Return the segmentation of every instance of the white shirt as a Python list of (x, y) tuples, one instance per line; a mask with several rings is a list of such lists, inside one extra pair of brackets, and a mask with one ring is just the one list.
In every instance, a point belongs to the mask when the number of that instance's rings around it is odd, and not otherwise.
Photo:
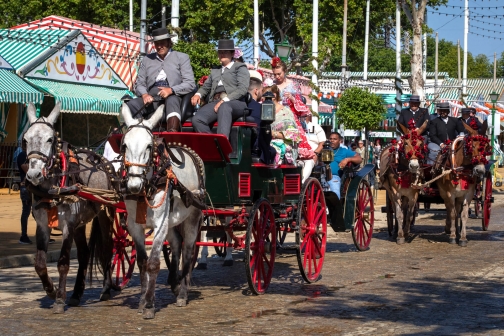
[[(225, 68), (229, 69), (233, 66), (234, 62), (231, 62), (227, 65), (222, 67), (222, 73), (224, 73)], [(227, 96), (222, 99), (222, 100), (226, 102), (230, 100), (229, 99)], [(223, 85), (222, 80), (219, 80), (218, 85), (216, 86), (221, 86)], [(201, 98), (201, 95), (198, 91), (195, 95), (199, 95)]]
[(445, 118), (440, 118), (447, 124), (449, 119), (448, 116), (445, 120)]
[[(120, 155), (113, 150), (108, 140), (105, 144), (104, 148), (103, 157), (105, 157), (107, 160), (112, 161), (117, 159), (121, 159), (121, 155)], [(113, 162), (112, 164), (117, 173), (121, 166), (121, 163), (119, 162)]]
[[(165, 69), (161, 69), (161, 70), (156, 78), (155, 82), (163, 81), (167, 79), (167, 76), (164, 70)], [(156, 57), (157, 59), (162, 61), (163, 62), (164, 60), (160, 58), (158, 54), (156, 54)], [(171, 52), (171, 48), (170, 50), (165, 57), (165, 60)]]
[(307, 139), (312, 149), (312, 150), (316, 150), (319, 145), (319, 143), (324, 142), (327, 140), (325, 133), (321, 126), (318, 123), (308, 122), (306, 124), (308, 132), (306, 133)]

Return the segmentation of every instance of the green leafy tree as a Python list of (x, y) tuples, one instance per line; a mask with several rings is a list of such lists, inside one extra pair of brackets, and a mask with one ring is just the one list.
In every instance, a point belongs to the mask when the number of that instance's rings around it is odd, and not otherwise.
[(339, 123), (343, 123), (346, 129), (363, 130), (366, 132), (377, 128), (380, 122), (385, 118), (386, 110), (384, 103), (381, 97), (364, 89), (357, 87), (352, 87), (344, 91), (339, 100), (338, 109), (336, 115)]
[(215, 45), (210, 43), (192, 42), (188, 42), (179, 40), (179, 42), (173, 46), (174, 50), (186, 53), (189, 55), (194, 73), (195, 79), (197, 82), (203, 75), (209, 75), (211, 68), (220, 64), (217, 56), (216, 49)]

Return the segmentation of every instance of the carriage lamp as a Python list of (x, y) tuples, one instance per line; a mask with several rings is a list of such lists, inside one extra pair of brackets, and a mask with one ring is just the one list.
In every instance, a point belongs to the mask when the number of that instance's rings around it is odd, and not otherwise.
[(327, 165), (333, 162), (334, 160), (334, 152), (330, 146), (330, 142), (327, 140), (326, 140), (322, 149), (320, 152), (321, 157), (321, 161)]
[(288, 40), (287, 35), (282, 43), (275, 44), (277, 54), (280, 59), (284, 62), (288, 60), (290, 55), (293, 48), (290, 44)]
[(274, 96), (272, 92), (266, 92), (263, 96), (265, 99), (262, 104), (261, 111), (261, 122), (266, 124), (270, 124), (274, 122), (275, 120), (275, 106), (273, 100)]

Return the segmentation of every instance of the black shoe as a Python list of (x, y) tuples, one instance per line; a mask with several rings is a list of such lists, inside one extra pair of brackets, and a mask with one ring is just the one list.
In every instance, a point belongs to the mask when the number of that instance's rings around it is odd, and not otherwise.
[(19, 244), (32, 244), (32, 241), (27, 237), (29, 236), (21, 236), (19, 240)]
[(49, 244), (54, 244), (55, 243), (55, 239), (51, 239), (53, 238), (49, 239)]

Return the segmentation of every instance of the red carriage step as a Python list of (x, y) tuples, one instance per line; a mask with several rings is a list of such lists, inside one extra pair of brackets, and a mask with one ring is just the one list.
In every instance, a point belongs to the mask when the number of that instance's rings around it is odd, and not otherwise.
[[(223, 157), (226, 162), (230, 162), (229, 155), (232, 151), (232, 148), (230, 143), (226, 136), (219, 134), (210, 134), (186, 132), (181, 132), (177, 133), (171, 132), (155, 132), (155, 136), (163, 137), (166, 143), (174, 143), (188, 146), (196, 152), (204, 162), (219, 161), (223, 161)], [(116, 153), (120, 153), (120, 145), (123, 134), (113, 134), (109, 140), (112, 148)], [(244, 124), (251, 124), (249, 123), (241, 123)]]

